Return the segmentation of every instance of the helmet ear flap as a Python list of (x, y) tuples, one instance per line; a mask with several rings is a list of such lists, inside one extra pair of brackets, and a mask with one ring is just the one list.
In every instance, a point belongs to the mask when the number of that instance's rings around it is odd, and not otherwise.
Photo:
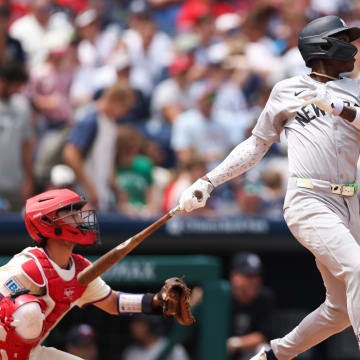
[(40, 243), (43, 239), (43, 238), (38, 230), (31, 221), (28, 217), (25, 217), (25, 224), (28, 231), (31, 236), (36, 242)]

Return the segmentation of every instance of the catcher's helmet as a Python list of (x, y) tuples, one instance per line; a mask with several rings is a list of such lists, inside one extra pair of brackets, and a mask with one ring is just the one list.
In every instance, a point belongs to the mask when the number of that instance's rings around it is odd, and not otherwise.
[[(25, 212), (25, 224), (30, 236), (39, 243), (43, 240), (48, 238), (64, 240), (83, 245), (89, 245), (99, 241), (99, 234), (98, 223), (96, 215), (96, 210), (81, 210), (87, 202), (74, 192), (68, 189), (57, 189), (48, 191), (28, 199), (26, 203)], [(60, 210), (69, 210), (69, 214), (60, 218), (58, 214)], [(78, 220), (80, 215), (81, 221)]]
[(303, 58), (308, 67), (310, 59), (320, 59), (343, 60), (343, 61), (350, 60), (357, 52), (357, 48), (353, 45), (342, 40), (332, 37), (333, 35), (345, 32), (350, 36), (350, 43), (360, 37), (360, 28), (356, 27), (348, 27), (342, 19), (336, 16), (325, 16), (316, 19), (307, 24), (300, 33), (298, 40), (298, 47)]

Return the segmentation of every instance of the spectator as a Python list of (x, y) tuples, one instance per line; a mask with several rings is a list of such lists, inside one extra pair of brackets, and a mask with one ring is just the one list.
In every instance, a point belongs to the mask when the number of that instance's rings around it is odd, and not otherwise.
[[(162, 319), (154, 316), (135, 315), (130, 323), (130, 332), (136, 343), (136, 345), (129, 346), (123, 353), (122, 360), (152, 360), (157, 358), (165, 348), (167, 343), (162, 333), (164, 326)], [(182, 345), (176, 344), (165, 359), (168, 360), (188, 360), (189, 358), (185, 350)]]
[(125, 84), (119, 83), (105, 90), (101, 97), (94, 103), (94, 108), (87, 113), (83, 119), (76, 123), (63, 150), (63, 156), (64, 160), (74, 171), (77, 177), (79, 185), (81, 186), (91, 204), (98, 207), (102, 211), (108, 211), (111, 206), (111, 194), (109, 186), (113, 175), (115, 160), (117, 133), (117, 128), (116, 121), (126, 115), (133, 104), (134, 99), (132, 90)]
[(246, 252), (242, 252), (234, 255), (231, 266), (230, 279), (232, 289), (233, 301), (233, 306), (231, 318), (233, 320), (231, 337), (227, 341), (227, 347), (234, 360), (247, 360), (265, 344), (267, 344), (272, 335), (273, 327), (273, 315), (275, 307), (275, 299), (273, 291), (263, 285), (262, 274), (262, 264), (260, 258), (255, 254)]
[[(195, 156), (182, 163), (178, 172), (177, 176), (171, 182), (165, 190), (163, 198), (163, 212), (165, 213), (176, 207), (178, 203), (181, 193), (200, 176), (206, 171), (206, 164), (205, 160), (199, 157)], [(194, 216), (205, 216), (203, 215), (211, 216), (215, 216), (214, 211), (211, 206), (205, 209), (200, 209)]]
[(120, 34), (120, 28), (115, 25), (110, 25), (102, 29), (100, 17), (96, 9), (90, 8), (80, 13), (75, 20), (75, 24), (78, 30), (81, 40), (78, 49), (78, 55), (79, 61), (82, 66), (98, 67), (106, 64), (115, 46)]
[[(178, 115), (180, 115), (183, 111), (188, 110), (192, 101), (188, 92), (188, 87), (189, 83), (188, 74), (193, 62), (191, 57), (187, 55), (180, 55), (172, 61), (168, 71), (171, 76), (157, 85), (154, 90), (151, 100), (152, 119), (146, 125), (146, 131), (147, 135), (161, 146), (167, 154), (170, 154), (170, 141), (172, 128)], [(167, 160), (167, 166), (173, 165), (171, 155)]]
[(162, 32), (157, 30), (156, 25), (152, 20), (146, 2), (142, 0), (136, 0), (131, 3), (130, 7), (131, 13), (129, 21), (129, 28), (124, 33), (118, 45), (118, 49), (122, 51), (126, 49), (128, 52), (133, 66), (131, 74), (131, 81), (134, 87), (140, 90), (149, 97), (156, 84), (162, 80), (164, 76), (164, 70), (169, 66), (172, 56), (172, 42), (169, 36)]
[(254, 183), (244, 182), (235, 178), (232, 183), (234, 194), (235, 201), (237, 206), (237, 212), (241, 213), (244, 216), (248, 216), (252, 217), (257, 216), (261, 213), (263, 203), (260, 194), (261, 194), (262, 186), (260, 183)]
[(96, 332), (94, 328), (87, 324), (80, 324), (74, 326), (70, 328), (66, 335), (65, 344), (65, 349), (68, 353), (79, 357), (88, 360), (99, 360), (98, 353), (97, 337)]
[(196, 108), (186, 111), (177, 117), (172, 130), (171, 143), (172, 148), (176, 153), (178, 160), (181, 162), (188, 160), (194, 153), (204, 158), (206, 161), (207, 168), (213, 167), (229, 150), (232, 145), (229, 138), (228, 130), (221, 122), (217, 115), (212, 112), (213, 104), (216, 97), (216, 90), (208, 87), (204, 85), (197, 96), (197, 104)]
[(118, 201), (118, 208), (121, 213), (132, 216), (151, 217), (156, 215), (157, 211), (155, 207), (155, 201), (153, 187), (153, 164), (149, 158), (141, 154), (141, 150), (144, 140), (140, 134), (135, 128), (128, 126), (120, 126), (118, 130), (115, 177), (114, 180), (114, 186), (116, 190)]
[(46, 189), (47, 190), (66, 188), (72, 190), (73, 190), (74, 186), (76, 182), (76, 176), (74, 172), (69, 166), (62, 164), (58, 164), (51, 168), (50, 175), (50, 180), (48, 185)]
[(22, 66), (15, 63), (10, 63), (3, 66), (0, 70), (0, 151), (2, 155), (0, 159), (0, 197), (5, 198), (10, 204), (9, 210), (14, 211), (20, 211), (26, 199), (33, 194), (34, 186), (32, 170), (32, 160), (34, 139), (34, 135), (31, 120), (31, 112), (29, 104), (25, 97), (18, 93), (27, 80), (27, 75)]
[(36, 124), (39, 140), (37, 147), (37, 152), (34, 165), (34, 174), (36, 179), (37, 185), (41, 188), (49, 181), (50, 169), (55, 165), (61, 162), (61, 152), (73, 121), (73, 110), (70, 98), (70, 88), (73, 78), (75, 69), (75, 65), (71, 60), (71, 53), (69, 45), (58, 46), (56, 40), (48, 49), (48, 56), (46, 62), (33, 69), (27, 91), (29, 96), (36, 111)]
[(73, 32), (73, 28), (66, 17), (65, 13), (55, 12), (55, 8), (53, 2), (50, 0), (34, 0), (31, 5), (31, 12), (15, 21), (10, 27), (10, 35), (16, 39), (19, 40), (27, 56), (29, 68), (32, 68), (44, 62), (47, 56), (47, 49), (45, 45), (47, 44), (49, 38), (57, 38), (59, 44), (64, 44), (68, 43)]
[(176, 32), (176, 28), (175, 23), (180, 9), (181, 3), (185, 0), (149, 0), (149, 3), (152, 7), (152, 11), (154, 19), (161, 31), (163, 31), (173, 37)]
[(19, 62), (20, 64), (25, 65), (25, 54), (22, 47), (20, 42), (14, 38), (9, 35), (8, 30), (9, 23), (10, 17), (10, 8), (6, 5), (0, 5), (0, 64), (2, 65), (8, 62)]
[(134, 104), (132, 108), (121, 122), (139, 126), (142, 126), (146, 120), (147, 121), (150, 116), (150, 109), (149, 98), (139, 89), (133, 87), (130, 80), (130, 76), (132, 67), (129, 56), (126, 52), (119, 52), (112, 57), (108, 64), (93, 71), (93, 76), (89, 76), (86, 72), (80, 81), (83, 83), (73, 84), (73, 89), (77, 88), (82, 92), (82, 96), (87, 93), (87, 100), (89, 100), (93, 97), (97, 98), (102, 92), (106, 88), (113, 85), (118, 81), (128, 84), (132, 89), (134, 93)]

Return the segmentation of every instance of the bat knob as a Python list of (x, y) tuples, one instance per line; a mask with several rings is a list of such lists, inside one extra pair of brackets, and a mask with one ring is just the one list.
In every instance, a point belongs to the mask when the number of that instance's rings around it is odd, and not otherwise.
[(193, 194), (194, 194), (194, 196), (198, 199), (196, 200), (201, 201), (203, 197), (203, 196), (202, 192), (198, 190), (195, 190)]

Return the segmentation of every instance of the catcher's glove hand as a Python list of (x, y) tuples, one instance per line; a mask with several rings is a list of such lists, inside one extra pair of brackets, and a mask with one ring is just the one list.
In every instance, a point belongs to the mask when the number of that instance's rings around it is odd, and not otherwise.
[(195, 320), (191, 312), (190, 303), (190, 296), (191, 292), (182, 278), (177, 277), (173, 277), (166, 280), (165, 283), (161, 289), (156, 295), (157, 299), (159, 303), (162, 308), (163, 314), (169, 316), (174, 316), (179, 323), (183, 325), (191, 325)]

